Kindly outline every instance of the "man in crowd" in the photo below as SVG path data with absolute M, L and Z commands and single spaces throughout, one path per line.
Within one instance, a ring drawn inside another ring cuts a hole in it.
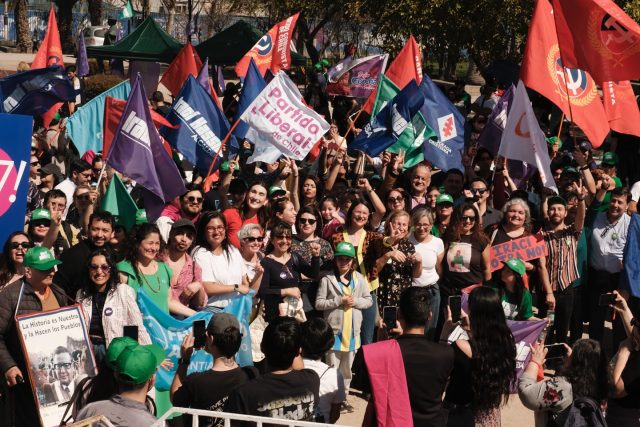
M 449 170 L 445 173 L 445 177 L 443 183 L 445 192 L 453 197 L 456 205 L 461 204 L 464 200 L 462 192 L 464 185 L 464 176 L 463 172 L 458 169 L 453 168 Z
M 189 219 L 192 223 L 196 223 L 202 210 L 204 197 L 202 188 L 198 185 L 192 183 L 185 186 L 188 191 L 179 198 L 179 209 L 172 205 L 166 207 L 156 222 L 157 225 L 160 230 L 163 241 L 168 243 L 170 229 L 173 222 L 180 218 Z
M 66 203 L 65 210 L 63 214 L 63 219 L 66 219 L 67 212 L 72 203 L 75 190 L 78 185 L 87 185 L 91 182 L 92 174 L 91 165 L 83 160 L 79 159 L 72 162 L 71 164 L 69 176 L 63 181 L 54 188 L 56 188 L 64 192 L 66 196 Z
M 55 349 L 52 363 L 56 380 L 51 385 L 55 393 L 57 402 L 60 403 L 69 401 L 75 389 L 75 380 L 77 375 L 77 371 L 71 354 L 67 348 L 62 346 L 60 346 Z
M 54 247 L 57 252 L 59 247 L 60 249 L 59 253 L 61 253 L 79 242 L 80 233 L 79 229 L 70 224 L 66 220 L 62 219 L 59 223 L 56 221 L 52 223 L 52 227 L 56 228 L 58 232 L 54 246 Z M 46 193 L 44 201 L 44 208 L 48 209 L 54 218 L 60 217 L 61 219 L 67 206 L 66 201 L 66 196 L 64 192 L 58 189 L 54 189 Z

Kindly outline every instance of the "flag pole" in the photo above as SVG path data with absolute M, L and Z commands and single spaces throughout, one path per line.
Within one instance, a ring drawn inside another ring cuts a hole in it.
M 561 51 L 560 46 L 560 38 L 557 31 L 557 27 L 554 20 L 554 28 L 558 42 L 558 53 L 563 71 L 563 77 L 568 104 L 570 118 L 571 127 L 574 131 L 573 133 L 574 145 L 576 145 L 575 127 L 574 127 L 572 107 L 571 106 L 571 97 L 568 89 L 567 78 L 568 77 L 567 72 L 567 68 L 563 60 Z M 564 118 L 564 111 L 563 116 Z M 562 121 L 561 124 L 562 127 Z
M 214 164 L 215 164 L 220 153 L 225 145 L 229 139 L 232 133 L 240 122 L 240 120 L 239 119 L 234 122 L 230 129 L 221 143 L 219 148 L 215 154 L 208 171 L 204 181 L 206 182 L 212 172 Z
M 563 124 L 565 117 L 565 115 L 563 111 L 562 116 L 560 122 L 559 128 L 557 136 L 558 139 L 560 139 L 560 137 L 562 130 Z
M 364 110 L 365 109 L 361 109 L 357 114 L 353 120 L 352 120 L 350 125 L 347 131 L 340 141 L 339 146 L 338 148 L 342 148 L 342 146 L 344 143 L 347 137 L 355 127 L 355 123 L 361 114 Z

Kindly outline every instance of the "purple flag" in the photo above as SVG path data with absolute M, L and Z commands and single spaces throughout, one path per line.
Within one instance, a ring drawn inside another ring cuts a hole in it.
M 225 88 L 225 83 L 223 74 L 223 70 L 222 66 L 219 65 L 215 67 L 216 69 L 216 88 L 218 96 L 222 96 L 224 94 Z
M 144 203 L 150 221 L 154 221 L 159 216 L 164 204 L 185 193 L 186 191 L 180 172 L 169 154 L 165 151 L 155 126 L 152 120 L 141 78 L 138 74 L 135 80 L 112 144 L 107 163 L 118 171 L 134 180 L 147 190 L 144 194 Z
M 350 96 L 355 98 L 364 99 L 368 98 L 373 91 L 377 89 L 379 83 L 380 77 L 384 71 L 388 58 L 388 54 L 383 54 L 379 55 L 374 55 L 345 62 L 346 58 L 334 68 L 339 68 L 331 75 L 327 87 L 327 94 L 331 96 Z
M 341 75 L 350 68 L 349 66 L 353 59 L 352 55 L 348 55 L 327 71 L 327 76 L 328 80 L 332 82 L 336 82 Z
M 82 30 L 79 35 L 77 56 L 76 63 L 76 68 L 77 68 L 76 72 L 77 76 L 82 77 L 89 75 L 89 67 L 86 49 L 83 33 Z
M 210 93 L 210 87 L 208 67 L 208 57 L 206 57 L 205 62 L 204 62 L 200 71 L 196 79 L 199 84 L 199 85 L 203 87 L 207 93 Z
M 485 127 L 478 140 L 478 145 L 485 148 L 495 157 L 499 150 L 502 134 L 506 124 L 507 118 L 511 105 L 515 89 L 515 88 L 512 84 L 504 93 L 492 111 L 488 119 Z

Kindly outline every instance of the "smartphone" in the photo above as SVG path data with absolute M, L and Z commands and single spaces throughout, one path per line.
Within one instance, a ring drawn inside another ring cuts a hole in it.
M 616 299 L 616 295 L 612 293 L 606 293 L 600 295 L 598 305 L 607 307 L 610 305 L 614 304 Z
M 450 308 L 452 318 L 452 322 L 456 323 L 456 322 L 460 321 L 461 315 L 461 295 L 455 295 L 453 296 L 449 296 L 448 300 L 448 304 Z
M 545 347 L 548 351 L 546 357 L 546 359 L 554 359 L 561 358 L 565 357 L 567 353 L 567 349 L 564 344 L 560 343 L 558 344 L 546 345 Z
M 123 328 L 123 336 L 132 338 L 136 341 L 138 341 L 138 326 L 134 325 L 125 325 Z
M 206 324 L 205 320 L 197 320 L 193 322 L 194 347 L 195 348 L 204 348 L 206 340 L 205 337 L 206 328 Z
M 388 329 L 392 329 L 396 327 L 397 315 L 397 306 L 383 306 L 383 322 Z

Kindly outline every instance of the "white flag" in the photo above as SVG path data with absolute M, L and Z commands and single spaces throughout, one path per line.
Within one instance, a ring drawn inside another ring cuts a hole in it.
M 518 160 L 536 166 L 544 186 L 558 191 L 550 169 L 550 161 L 545 136 L 538 123 L 530 103 L 524 84 L 519 80 L 513 99 L 511 108 L 508 115 L 506 126 L 502 134 L 501 142 L 498 154 L 507 159 Z
M 302 96 L 296 86 L 282 70 L 272 80 L 262 91 L 239 118 L 256 131 L 260 136 L 265 138 L 287 157 L 297 160 L 303 160 L 319 139 L 329 130 L 330 126 L 321 116 L 302 102 Z

